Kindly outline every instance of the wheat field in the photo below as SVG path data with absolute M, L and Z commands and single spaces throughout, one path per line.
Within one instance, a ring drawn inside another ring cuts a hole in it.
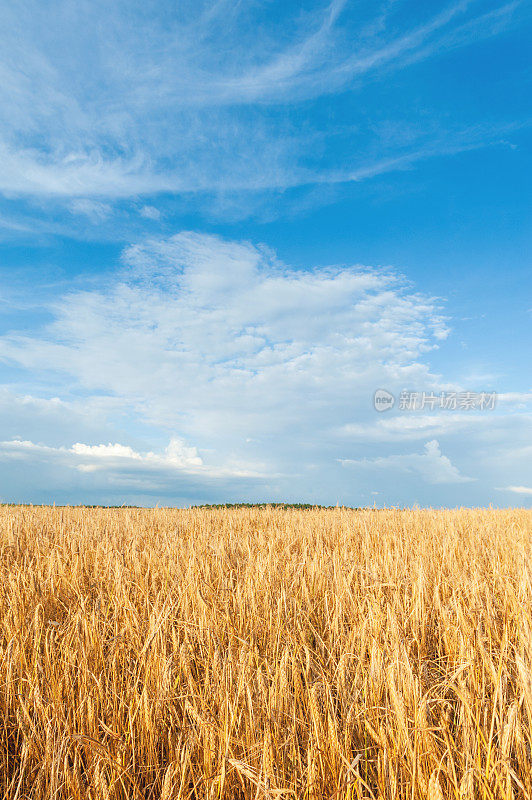
M 531 562 L 532 512 L 523 510 L 389 511 L 246 509 L 224 510 L 109 509 L 2 507 L 0 511 L 0 791 L 2 798 L 62 800 L 144 798 L 270 798 L 405 800 L 455 798 L 532 798 L 532 641 Z

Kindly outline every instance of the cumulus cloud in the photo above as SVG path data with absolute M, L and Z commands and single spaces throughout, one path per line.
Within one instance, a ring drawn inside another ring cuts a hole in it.
M 336 435 L 349 440 L 358 441 L 388 442 L 416 440 L 432 436 L 442 436 L 458 434 L 462 431 L 472 432 L 477 429 L 485 429 L 498 423 L 492 414 L 485 412 L 435 412 L 429 413 L 418 412 L 397 414 L 393 416 L 379 419 L 372 424 L 348 423 L 337 430 Z
M 54 380 L 52 391 L 48 396 L 38 396 L 39 387 L 31 380 L 31 376 L 26 376 L 34 386 L 27 387 L 27 391 L 14 391 L 12 387 L 0 386 L 0 413 L 3 435 L 15 439 L 42 440 L 44 432 L 47 444 L 56 446 L 83 436 L 88 440 L 112 438 L 116 433 L 112 425 L 112 419 L 125 411 L 124 403 L 119 397 L 106 395 L 81 396 L 73 397 L 63 382 Z
M 120 267 L 99 282 L 54 298 L 40 310 L 53 320 L 30 333 L 13 331 L 0 337 L 0 359 L 16 371 L 20 392 L 0 391 L 0 408 L 5 418 L 3 457 L 46 460 L 71 481 L 71 472 L 137 491 L 143 480 L 155 502 L 161 487 L 169 494 L 178 481 L 182 498 L 202 496 L 217 481 L 223 499 L 288 499 L 355 503 L 374 502 L 371 492 L 381 491 L 382 500 L 434 502 L 490 502 L 490 486 L 520 485 L 529 473 L 530 455 L 525 431 L 532 430 L 532 414 L 516 414 L 505 401 L 491 412 L 377 413 L 373 407 L 374 389 L 384 386 L 398 397 L 403 388 L 436 392 L 462 388 L 430 369 L 434 349 L 444 346 L 448 329 L 438 300 L 419 294 L 396 271 L 348 264 L 298 270 L 283 263 L 265 246 L 183 231 L 171 237 L 147 239 L 124 249 Z M 52 397 L 37 397 L 36 381 L 54 392 Z M 39 445 L 8 444 L 16 437 Z
M 164 456 L 166 467 L 173 463 L 199 473 L 252 473 L 279 482 L 270 491 L 286 492 L 285 474 L 303 482 L 309 469 L 317 473 L 327 464 L 334 465 L 341 454 L 334 431 L 343 424 L 374 417 L 371 399 L 375 386 L 438 385 L 424 358 L 444 340 L 447 330 L 438 302 L 418 294 L 394 271 L 341 265 L 307 271 L 283 265 L 268 248 L 185 231 L 169 238 L 151 239 L 125 249 L 120 270 L 107 278 L 104 288 L 70 292 L 46 306 L 54 321 L 33 334 L 11 333 L 0 338 L 0 358 L 63 389 L 62 403 L 80 393 L 88 403 L 108 404 L 116 424 L 151 426 L 159 438 L 165 430 L 174 441 Z M 76 445 L 72 455 L 86 458 L 85 467 L 94 470 L 100 464 L 135 462 L 161 466 L 160 456 L 141 452 L 127 441 L 117 445 Z M 191 442 L 198 452 L 178 447 L 178 441 Z M 208 467 L 193 463 L 200 455 Z
M 356 407 L 367 404 L 372 391 L 384 378 L 393 389 L 400 383 L 438 385 L 422 358 L 445 336 L 446 328 L 436 301 L 413 293 L 394 272 L 343 266 L 307 271 L 295 270 L 277 262 L 275 255 L 264 248 L 192 233 L 182 233 L 167 239 L 152 240 L 125 250 L 122 273 L 102 291 L 71 292 L 49 307 L 56 319 L 36 336 L 11 334 L 0 341 L 0 356 L 23 367 L 67 374 L 86 390 L 98 391 L 127 400 L 145 420 L 160 425 L 177 426 L 194 441 L 225 442 L 266 435 L 304 436 L 311 425 L 325 437 L 331 425 L 349 421 Z
M 532 495 L 532 487 L 522 486 L 509 486 L 505 487 L 496 487 L 501 491 L 506 491 L 522 495 Z
M 456 466 L 452 464 L 449 458 L 442 454 L 438 440 L 432 440 L 425 444 L 423 453 L 411 453 L 385 456 L 372 459 L 362 459 L 358 460 L 342 459 L 341 463 L 347 467 L 353 467 L 413 473 L 429 484 L 449 484 L 470 482 L 475 479 L 462 475 Z
M 224 477 L 260 477 L 259 473 L 248 470 L 243 466 L 227 466 L 222 469 L 205 465 L 196 448 L 189 446 L 180 438 L 174 436 L 161 454 L 150 451 L 143 453 L 134 450 L 131 446 L 115 443 L 91 445 L 78 442 L 69 447 L 62 446 L 56 447 L 35 443 L 29 440 L 15 439 L 0 442 L 0 461 L 35 459 L 69 466 L 83 472 L 109 471 L 118 474 L 122 472 L 153 473 L 165 473 L 169 475 L 180 472 L 186 474 L 209 478 Z
M 106 468 L 110 460 L 125 459 L 150 467 L 188 470 L 208 472 L 196 448 L 188 446 L 180 439 L 174 436 L 162 455 L 150 451 L 144 454 L 135 451 L 132 447 L 119 444 L 108 444 L 90 445 L 79 443 L 75 443 L 70 450 L 74 454 L 82 458 L 83 462 L 77 467 L 86 471 Z

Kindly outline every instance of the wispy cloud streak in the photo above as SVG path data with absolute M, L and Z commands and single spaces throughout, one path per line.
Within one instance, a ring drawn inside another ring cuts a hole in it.
M 296 16 L 284 7 L 259 25 L 252 8 L 220 2 L 203 5 L 192 14 L 182 11 L 169 14 L 163 3 L 147 14 L 144 6 L 94 3 L 73 8 L 70 3 L 4 5 L 0 12 L 0 191 L 8 195 L 86 197 L 127 197 L 160 193 L 257 191 L 362 179 L 412 165 L 428 157 L 462 151 L 472 146 L 456 127 L 448 133 L 441 145 L 428 148 L 422 139 L 407 153 L 394 151 L 371 155 L 361 133 L 352 132 L 357 164 L 337 164 L 326 142 L 335 131 L 294 124 L 284 106 L 295 106 L 328 95 L 361 88 L 382 76 L 451 48 L 464 46 L 507 29 L 523 10 L 519 0 L 481 11 L 477 2 L 456 2 L 423 22 L 377 5 L 361 19 L 347 0 L 335 0 L 327 6 Z M 311 159 L 312 138 L 320 132 L 324 157 Z M 473 146 L 490 143 L 491 135 Z

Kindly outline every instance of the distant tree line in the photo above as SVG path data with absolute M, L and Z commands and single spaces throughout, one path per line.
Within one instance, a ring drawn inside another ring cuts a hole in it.
M 192 509 L 243 509 L 247 508 L 251 509 L 255 508 L 259 509 L 268 508 L 291 509 L 303 510 L 318 509 L 323 510 L 341 508 L 348 510 L 362 511 L 363 510 L 376 510 L 371 507 L 357 507 L 333 505 L 326 505 L 303 503 L 265 502 L 255 503 L 231 503 L 201 504 L 189 506 Z M 61 504 L 17 503 L 6 502 L 0 503 L 0 507 L 41 507 L 103 509 L 145 509 L 154 507 L 139 506 L 125 504 L 117 505 L 83 504 Z M 179 506 L 157 506 L 154 508 L 183 508 Z
M 256 503 L 243 503 L 200 504 L 192 506 L 192 508 L 234 509 L 247 508 L 269 508 L 292 509 L 302 510 L 317 509 L 331 509 L 342 508 L 350 510 L 366 510 L 361 507 L 356 507 L 333 505 L 325 505 L 305 503 L 266 502 Z

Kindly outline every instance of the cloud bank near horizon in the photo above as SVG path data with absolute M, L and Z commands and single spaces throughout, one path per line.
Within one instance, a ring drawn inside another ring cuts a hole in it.
M 281 263 L 269 248 L 190 231 L 169 237 L 151 238 L 124 249 L 121 266 L 94 286 L 64 293 L 44 308 L 51 321 L 28 333 L 14 330 L 0 338 L 0 359 L 16 372 L 17 379 L 4 389 L 6 432 L 0 445 L 0 461 L 8 488 L 13 468 L 21 470 L 23 461 L 48 465 L 47 479 L 80 492 L 80 476 L 90 477 L 92 491 L 101 498 L 130 500 L 143 487 L 143 501 L 225 499 L 308 499 L 362 505 L 372 503 L 377 492 L 384 503 L 409 503 L 430 497 L 448 504 L 450 496 L 485 504 L 503 483 L 511 483 L 508 493 L 525 483 L 518 470 L 531 462 L 522 448 L 522 425 L 532 426 L 531 414 L 521 413 L 518 422 L 511 412 L 512 403 L 529 404 L 529 395 L 510 396 L 490 418 L 487 413 L 377 413 L 372 406 L 373 391 L 383 387 L 397 394 L 404 388 L 435 392 L 458 387 L 452 376 L 440 375 L 431 368 L 431 354 L 444 345 L 450 329 L 439 300 L 421 295 L 394 270 L 342 265 L 300 270 Z M 516 478 L 508 480 L 510 462 Z

